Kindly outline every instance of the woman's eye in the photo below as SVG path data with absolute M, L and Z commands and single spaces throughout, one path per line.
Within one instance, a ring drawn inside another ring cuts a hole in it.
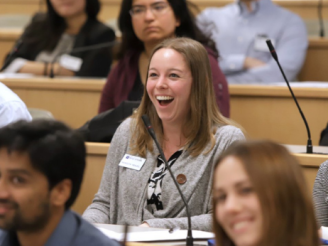
M 136 7 L 132 9 L 133 14 L 139 14 L 143 12 L 144 12 L 144 8 L 140 8 Z
M 253 192 L 253 188 L 251 187 L 245 187 L 241 189 L 241 193 L 244 194 L 248 194 L 252 192 Z
M 179 75 L 173 73 L 169 75 L 171 76 L 169 77 L 179 78 Z
M 20 177 L 16 176 L 14 177 L 12 177 L 12 182 L 15 184 L 20 184 L 24 183 L 24 179 Z
M 158 75 L 155 73 L 151 73 L 150 72 L 149 77 L 156 77 Z
M 164 9 L 164 6 L 160 5 L 153 7 L 157 10 L 161 10 Z
M 215 197 L 214 196 L 214 201 L 215 199 L 216 203 L 223 202 L 225 200 L 226 196 L 227 195 L 220 195 Z

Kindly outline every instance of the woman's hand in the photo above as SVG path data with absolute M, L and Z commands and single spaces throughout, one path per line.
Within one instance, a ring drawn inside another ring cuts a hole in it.
M 140 225 L 138 226 L 141 227 L 150 227 L 148 223 L 145 222 Z

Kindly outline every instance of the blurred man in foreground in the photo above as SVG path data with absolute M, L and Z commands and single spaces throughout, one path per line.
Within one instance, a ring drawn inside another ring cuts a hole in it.
M 108 238 L 97 229 L 69 209 L 74 202 L 79 192 L 84 173 L 86 152 L 84 143 L 78 135 L 62 123 L 55 121 L 38 120 L 31 122 L 20 121 L 0 129 L 0 229 L 0 246 L 14 246 L 18 245 L 25 246 L 69 246 L 99 245 L 119 245 Z

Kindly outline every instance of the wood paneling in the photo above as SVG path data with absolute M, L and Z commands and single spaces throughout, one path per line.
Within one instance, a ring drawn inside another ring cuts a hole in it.
M 274 2 L 283 7 L 289 9 L 289 10 L 298 14 L 305 19 L 317 19 L 317 11 L 318 1 L 312 0 L 275 0 Z M 39 0 L 0 0 L 0 14 L 17 13 L 22 14 L 32 14 L 39 10 Z M 117 18 L 121 4 L 121 0 L 101 0 L 102 4 L 102 10 L 100 14 L 100 19 L 105 20 Z M 234 2 L 231 0 L 191 0 L 191 2 L 195 3 L 201 10 L 205 8 L 213 6 L 216 7 L 221 7 L 225 5 Z M 327 18 L 328 14 L 328 0 L 324 0 L 323 16 Z M 44 9 L 44 7 L 40 9 Z
M 105 83 L 105 79 L 91 79 L 69 78 L 56 78 L 52 79 L 43 77 L 33 77 L 35 78 L 19 79 L 2 79 L 1 81 L 10 88 L 26 103 L 27 107 L 47 110 L 51 112 L 57 120 L 62 120 L 74 128 L 81 127 L 85 122 L 89 120 L 97 114 L 102 89 Z
M 267 138 L 281 143 L 288 144 L 305 145 L 307 138 L 306 129 L 298 110 L 286 86 L 285 87 L 254 85 L 230 85 L 229 89 L 231 97 L 231 118 L 243 126 L 251 138 Z M 306 117 L 310 128 L 314 145 L 318 145 L 320 133 L 325 127 L 328 121 L 328 116 L 327 112 L 328 104 L 328 89 L 314 88 L 294 88 L 293 90 Z

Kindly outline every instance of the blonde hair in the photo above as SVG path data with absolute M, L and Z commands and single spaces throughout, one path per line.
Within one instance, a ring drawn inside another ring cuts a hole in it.
M 191 88 L 191 92 L 190 99 L 191 109 L 183 129 L 183 133 L 187 141 L 185 148 L 189 151 L 192 156 L 196 156 L 202 153 L 207 144 L 211 142 L 211 147 L 208 151 L 212 149 L 215 143 L 214 134 L 218 126 L 222 125 L 233 124 L 231 121 L 222 116 L 216 104 L 212 79 L 212 74 L 207 52 L 203 45 L 198 42 L 188 38 L 175 38 L 173 39 L 168 39 L 156 46 L 150 58 L 150 61 L 157 51 L 164 48 L 175 50 L 183 56 L 185 61 L 191 72 L 193 80 Z M 144 93 L 140 106 L 137 111 L 133 116 L 137 124 L 132 129 L 133 135 L 130 144 L 130 149 L 133 154 L 137 154 L 141 156 L 145 156 L 147 150 L 153 152 L 153 143 L 142 121 L 141 116 L 145 114 L 148 115 L 160 143 L 163 141 L 163 132 L 161 119 L 158 116 L 155 108 L 150 99 L 146 89 L 147 83 L 145 84 Z M 148 81 L 148 71 L 147 73 L 147 79 Z
M 312 199 L 307 186 L 299 164 L 295 158 L 287 151 L 285 147 L 270 141 L 251 141 L 232 144 L 220 157 L 214 169 L 214 173 L 222 160 L 229 156 L 237 157 L 243 165 L 245 170 L 248 175 L 261 204 L 262 215 L 264 224 L 262 233 L 261 242 L 257 245 L 276 246 L 280 245 L 299 246 L 319 246 L 319 241 L 317 227 Z M 225 232 L 221 226 L 216 220 L 216 202 L 213 198 L 213 228 L 216 238 L 217 245 L 224 246 L 233 246 L 235 245 Z M 215 181 L 213 178 L 213 185 Z

